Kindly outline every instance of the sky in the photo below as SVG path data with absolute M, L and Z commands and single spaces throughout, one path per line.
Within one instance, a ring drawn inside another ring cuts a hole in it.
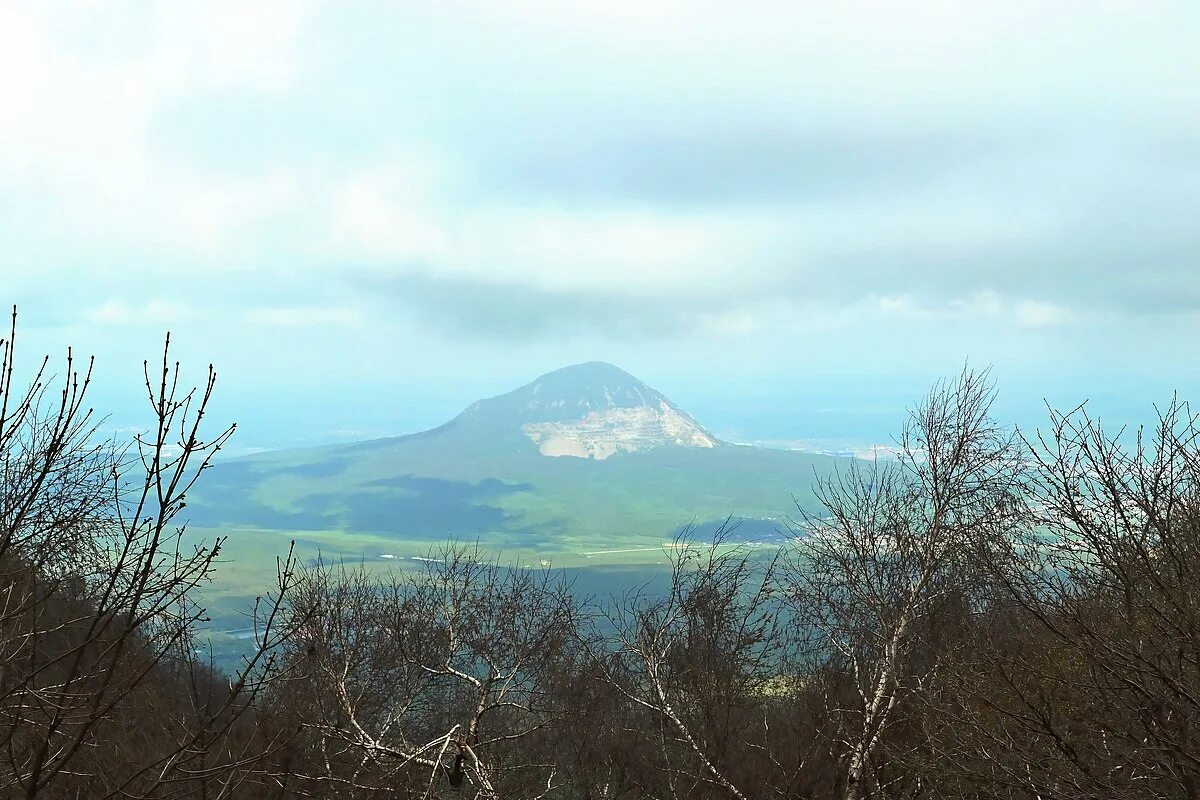
M 1029 427 L 1044 418 L 1043 400 L 1067 406 L 1088 399 L 1118 422 L 1143 420 L 1174 391 L 1200 398 L 1200 224 L 1200 5 L 1193 2 L 707 2 L 703 0 L 308 2 L 135 3 L 118 1 L 5 4 L 0 20 L 0 304 L 18 304 L 23 360 L 75 349 L 98 358 L 93 401 L 117 430 L 140 424 L 139 371 L 169 329 L 186 377 L 198 382 L 211 361 L 219 371 L 215 417 L 239 422 L 243 451 L 400 434 L 437 425 L 469 404 L 569 363 L 606 359 L 661 390 L 720 435 L 740 441 L 875 441 L 886 437 L 933 380 L 969 364 L 993 367 L 1000 417 Z

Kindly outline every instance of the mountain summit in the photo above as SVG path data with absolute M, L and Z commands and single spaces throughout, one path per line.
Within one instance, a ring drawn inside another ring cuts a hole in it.
M 606 362 L 587 362 L 552 371 L 509 393 L 474 403 L 453 421 L 450 425 L 517 430 L 534 444 L 542 455 L 556 457 L 563 456 L 601 460 L 622 452 L 633 452 L 667 446 L 677 447 L 710 448 L 719 444 L 718 440 L 663 395 L 628 373 Z

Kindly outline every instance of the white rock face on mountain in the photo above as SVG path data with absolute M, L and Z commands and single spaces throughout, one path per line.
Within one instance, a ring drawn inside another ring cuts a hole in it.
M 660 400 L 656 406 L 616 407 L 592 411 L 575 421 L 525 423 L 521 429 L 536 445 L 543 455 L 555 457 L 565 456 L 601 460 L 616 454 L 666 446 L 712 448 L 718 443 L 691 419 Z

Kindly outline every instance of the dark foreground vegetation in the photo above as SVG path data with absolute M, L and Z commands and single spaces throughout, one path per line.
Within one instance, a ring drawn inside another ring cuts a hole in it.
M 558 573 L 507 568 L 455 544 L 433 554 L 424 571 L 383 580 L 359 570 L 279 559 L 274 585 L 254 610 L 256 645 L 235 674 L 221 674 L 205 659 L 195 592 L 219 564 L 221 542 L 194 543 L 181 530 L 188 491 L 233 429 L 204 433 L 213 374 L 199 390 L 184 391 L 168 358 L 148 366 L 145 392 L 158 424 L 125 450 L 101 439 L 85 402 L 89 371 L 69 362 L 56 382 L 45 368 L 31 383 L 14 383 L 12 335 L 0 350 L 0 783 L 5 797 L 84 798 L 846 798 L 1196 798 L 1200 794 L 1200 427 L 1186 405 L 1172 401 L 1149 431 L 1108 433 L 1082 409 L 1051 415 L 1043 433 L 1025 437 L 992 421 L 987 376 L 969 371 L 935 388 L 913 411 L 896 460 L 866 463 L 820 482 L 821 516 L 797 515 L 792 545 L 767 552 L 685 539 L 674 549 L 670 588 L 603 599 L 578 597 Z

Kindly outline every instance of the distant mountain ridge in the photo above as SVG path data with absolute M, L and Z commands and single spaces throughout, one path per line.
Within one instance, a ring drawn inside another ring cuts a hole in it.
M 716 447 L 722 443 L 669 399 L 630 374 L 606 362 L 593 361 L 565 367 L 546 374 L 511 392 L 475 402 L 443 428 L 464 428 L 490 431 L 519 432 L 532 442 L 543 456 L 603 459 L 620 453 L 641 451 L 659 447 Z

